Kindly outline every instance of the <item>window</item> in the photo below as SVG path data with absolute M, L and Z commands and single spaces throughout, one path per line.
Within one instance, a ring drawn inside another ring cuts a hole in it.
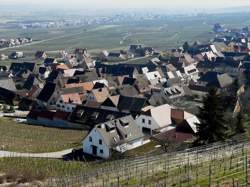
M 90 135 L 89 140 L 89 142 L 92 142 L 92 137 Z
M 101 149 L 100 148 L 100 153 L 103 154 L 103 150 Z
M 145 119 L 142 119 L 142 123 L 145 123 Z
M 102 141 L 103 140 L 99 139 L 99 144 L 102 145 Z
M 148 120 L 148 124 L 151 125 L 151 120 Z

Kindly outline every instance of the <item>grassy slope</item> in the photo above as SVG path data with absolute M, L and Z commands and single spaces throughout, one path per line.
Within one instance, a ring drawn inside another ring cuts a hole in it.
M 0 146 L 4 150 L 22 152 L 48 152 L 59 151 L 65 149 L 74 147 L 79 145 L 81 140 L 83 139 L 86 134 L 84 131 L 68 130 L 59 129 L 27 125 L 23 124 L 19 124 L 9 119 L 1 118 L 0 121 Z

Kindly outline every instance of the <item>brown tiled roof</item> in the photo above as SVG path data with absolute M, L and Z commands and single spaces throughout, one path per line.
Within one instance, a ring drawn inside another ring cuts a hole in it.
M 66 64 L 62 63 L 58 64 L 56 64 L 55 67 L 57 69 L 66 70 L 70 69 Z
M 70 94 L 65 94 L 61 95 L 61 96 L 63 100 L 63 102 L 68 103 L 82 104 L 81 98 L 79 94 L 77 93 L 68 93 Z
M 92 90 L 93 95 L 94 95 L 97 102 L 100 103 L 104 102 L 107 98 L 109 96 L 109 92 L 107 88 L 102 88 L 98 89 Z
M 65 84 L 65 88 L 69 88 L 84 87 L 82 88 L 86 91 L 91 91 L 93 89 L 94 85 L 92 82 L 86 82 L 84 83 L 77 83 L 69 84 Z

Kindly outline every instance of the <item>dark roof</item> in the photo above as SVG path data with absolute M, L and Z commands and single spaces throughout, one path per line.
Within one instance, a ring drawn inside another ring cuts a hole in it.
M 224 57 L 233 57 L 246 56 L 248 55 L 248 53 L 244 53 L 234 52 L 224 52 L 222 53 L 226 56 Z
M 134 85 L 136 81 L 136 79 L 129 77 L 125 77 L 123 80 L 122 85 Z
M 47 69 L 46 67 L 39 67 L 39 73 L 43 75 L 45 73 Z
M 3 71 L 7 71 L 8 67 L 7 69 L 7 66 L 0 66 L 0 70 Z
M 120 57 L 121 53 L 119 52 L 110 52 L 108 55 L 108 57 L 118 57 L 116 58 Z
M 246 69 L 244 70 L 249 70 L 250 68 L 250 61 L 245 61 L 242 66 L 241 68 Z
M 113 119 L 116 119 L 127 115 L 127 113 L 117 112 L 109 110 L 106 110 L 98 108 L 94 108 L 81 105 L 78 105 L 71 115 L 70 119 L 75 122 L 82 123 L 89 126 L 94 127 L 95 125 L 109 121 Z
M 37 98 L 39 100 L 45 102 L 49 101 L 49 100 L 53 94 L 56 88 L 56 84 L 48 82 L 47 82 L 44 87 L 41 91 Z
M 46 58 L 44 61 L 45 66 L 46 65 L 50 65 L 54 63 L 55 59 L 53 58 Z
M 55 112 L 51 111 L 43 111 L 35 110 L 31 110 L 27 116 L 27 118 L 35 119 L 35 120 L 39 117 L 49 119 L 51 120 L 56 119 L 66 120 L 68 119 L 69 113 L 60 111 Z
M 136 112 L 140 112 L 143 107 L 145 106 L 146 102 L 146 98 L 133 97 L 123 96 L 121 95 L 119 99 L 118 105 L 118 109 L 121 111 L 122 111 L 126 110 L 124 111 Z
M 93 90 L 96 89 L 98 89 L 106 87 L 105 84 L 97 82 L 96 82 L 93 88 Z
M 11 105 L 13 105 L 13 101 L 16 97 L 16 94 L 13 92 L 4 88 L 1 88 L 0 86 L 0 100 L 5 103 Z
M 132 97 L 137 96 L 139 93 L 135 87 L 130 85 L 123 85 L 122 87 L 118 89 L 118 92 L 120 95 Z
M 36 64 L 31 62 L 25 62 L 21 63 L 12 63 L 9 69 L 9 71 L 11 71 L 15 74 L 19 72 L 19 71 L 28 70 L 32 72 L 36 69 L 35 68 Z
M 98 80 L 98 76 L 96 72 L 97 71 L 88 71 L 84 72 L 84 74 L 74 75 L 74 77 L 79 79 L 81 83 L 82 82 L 89 82 L 91 81 Z
M 38 84 L 39 83 L 37 79 L 34 74 L 30 74 L 26 81 L 25 82 L 23 86 L 24 89 L 30 90 L 33 86 L 34 85 Z
M 74 76 L 80 75 L 84 75 L 85 73 L 85 71 L 81 70 L 77 70 L 74 72 Z
M 119 76 L 128 75 L 132 77 L 134 73 L 136 70 L 136 68 L 131 66 L 117 65 L 107 65 L 109 66 L 104 66 L 101 71 L 102 74 L 109 74 L 115 76 Z
M 49 75 L 47 79 L 45 80 L 48 82 L 54 82 L 55 79 L 56 81 L 59 77 L 61 73 L 61 71 L 59 70 L 53 70 Z
M 208 88 L 209 87 L 214 86 L 212 87 L 222 88 L 227 86 L 231 84 L 232 84 L 233 80 L 230 76 L 226 74 L 223 74 L 216 72 L 211 71 L 206 73 L 199 79 L 199 82 L 203 82 L 207 83 Z

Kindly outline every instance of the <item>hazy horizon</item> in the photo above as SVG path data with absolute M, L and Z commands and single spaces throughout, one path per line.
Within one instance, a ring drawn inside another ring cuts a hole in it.
M 250 5 L 250 0 L 210 0 L 209 2 L 193 0 L 151 0 L 69 0 L 71 1 L 65 0 L 35 0 L 37 1 L 31 0 L 0 0 L 0 6 L 19 6 L 23 7 L 27 6 L 36 8 L 40 7 L 44 9 L 54 9 L 58 8 L 69 9 L 87 9 L 91 10 L 102 9 L 136 9 L 143 10 L 158 9 L 165 10 L 163 9 L 170 10 L 183 10 L 186 12 L 196 10 L 208 10 L 224 8 L 229 8 L 242 6 L 246 6 Z

